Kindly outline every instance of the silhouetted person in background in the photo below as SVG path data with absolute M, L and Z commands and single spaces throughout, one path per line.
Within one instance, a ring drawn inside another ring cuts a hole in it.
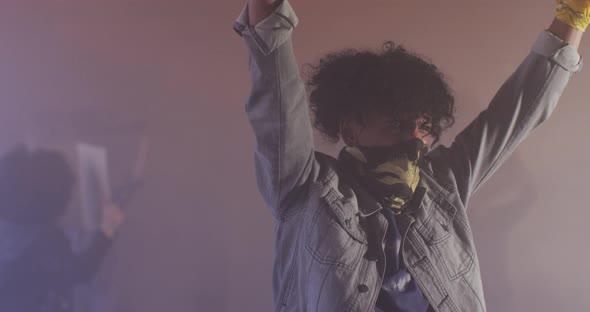
M 98 270 L 118 227 L 122 224 L 123 216 L 119 208 L 111 204 L 104 207 L 100 229 L 86 249 L 78 255 L 74 253 L 70 243 L 59 223 L 60 217 L 64 215 L 72 194 L 74 183 L 74 176 L 64 156 L 56 151 L 39 149 L 34 151 L 20 145 L 0 158 L 0 311 L 21 312 L 37 312 L 72 311 L 71 297 L 74 286 L 79 283 L 89 282 Z

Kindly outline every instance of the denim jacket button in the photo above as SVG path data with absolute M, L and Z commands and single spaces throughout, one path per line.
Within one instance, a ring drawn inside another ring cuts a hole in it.
M 360 293 L 365 293 L 369 291 L 369 287 L 366 285 L 362 284 L 357 287 L 357 288 Z

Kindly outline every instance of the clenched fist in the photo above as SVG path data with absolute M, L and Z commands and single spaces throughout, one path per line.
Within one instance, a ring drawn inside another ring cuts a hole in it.
M 117 205 L 110 203 L 103 208 L 102 213 L 102 221 L 100 227 L 100 229 L 104 235 L 112 239 L 123 222 L 124 217 L 123 213 Z

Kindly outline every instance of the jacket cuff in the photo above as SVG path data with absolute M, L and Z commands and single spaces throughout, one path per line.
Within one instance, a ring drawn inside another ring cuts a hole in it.
M 234 23 L 233 27 L 236 32 L 246 40 L 253 40 L 264 55 L 268 55 L 290 38 L 292 32 L 298 23 L 298 19 L 288 0 L 283 0 L 273 13 L 254 27 L 249 25 L 248 12 L 248 5 L 246 5 L 237 19 Z
M 547 30 L 541 33 L 535 42 L 532 49 L 536 53 L 542 55 L 550 59 L 550 60 L 566 70 L 570 72 L 579 72 L 583 66 L 583 60 L 575 49 L 565 42 Z

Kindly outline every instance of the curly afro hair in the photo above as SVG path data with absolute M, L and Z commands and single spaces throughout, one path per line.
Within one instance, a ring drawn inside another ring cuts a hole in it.
M 383 113 L 389 116 L 402 115 L 417 116 L 428 114 L 433 121 L 432 134 L 436 143 L 440 138 L 442 132 L 454 123 L 454 97 L 442 74 L 436 66 L 417 55 L 406 50 L 403 46 L 386 41 L 379 53 L 373 51 L 349 49 L 326 55 L 320 59 L 319 64 L 311 66 L 310 78 L 308 82 L 310 106 L 315 118 L 314 125 L 328 141 L 335 143 L 340 140 L 339 123 L 343 118 L 355 118 L 362 123 L 364 114 L 371 112 Z
M 63 155 L 56 151 L 39 149 L 32 151 L 25 147 L 18 145 L 0 158 L 0 217 L 19 223 L 43 223 L 52 222 L 64 214 L 71 196 L 74 183 L 74 176 L 68 163 Z

